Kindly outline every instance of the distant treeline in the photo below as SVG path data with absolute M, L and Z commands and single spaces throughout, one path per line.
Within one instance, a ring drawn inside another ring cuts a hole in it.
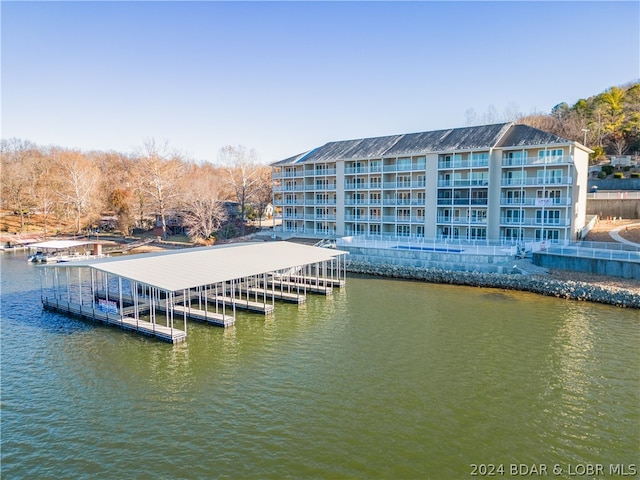
M 18 139 L 9 139 L 1 141 L 1 180 L 0 207 L 20 216 L 22 230 L 35 217 L 45 234 L 62 231 L 81 233 L 87 229 L 99 227 L 101 218 L 105 213 L 115 218 L 116 228 L 126 235 L 134 228 L 149 229 L 159 225 L 167 236 L 169 222 L 179 222 L 194 240 L 210 241 L 231 216 L 238 218 L 237 234 L 244 234 L 244 220 L 251 212 L 259 216 L 272 199 L 271 168 L 257 163 L 255 151 L 239 146 L 226 146 L 219 151 L 219 164 L 193 162 L 165 145 L 159 146 L 153 140 L 147 141 L 138 154 L 128 155 L 116 152 L 84 152 L 58 147 L 43 147 Z M 229 212 L 229 201 L 238 205 L 237 212 Z

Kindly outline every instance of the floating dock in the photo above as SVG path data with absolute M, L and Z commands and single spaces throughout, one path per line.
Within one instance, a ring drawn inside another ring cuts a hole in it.
M 187 336 L 187 319 L 223 327 L 233 326 L 236 320 L 236 309 L 266 315 L 273 315 L 276 301 L 304 304 L 308 293 L 330 295 L 334 287 L 344 287 L 346 278 L 345 251 L 285 242 L 268 242 L 195 248 L 168 252 L 159 252 L 43 266 L 41 295 L 43 307 L 134 331 L 173 343 L 184 341 Z

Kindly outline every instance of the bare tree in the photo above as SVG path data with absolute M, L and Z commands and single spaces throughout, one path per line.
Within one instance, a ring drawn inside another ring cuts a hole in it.
M 271 168 L 267 166 L 262 166 L 259 175 L 259 181 L 256 185 L 255 189 L 255 193 L 253 197 L 253 201 L 259 217 L 259 225 L 262 229 L 262 219 L 267 207 L 273 201 L 273 187 L 271 175 Z
M 209 164 L 200 166 L 192 165 L 184 178 L 188 182 L 189 188 L 185 190 L 183 201 L 184 217 L 184 224 L 188 228 L 190 237 L 195 240 L 209 241 L 215 231 L 217 231 L 226 219 L 226 212 L 221 195 L 221 180 L 215 168 Z
M 21 231 L 25 225 L 25 216 L 35 203 L 32 193 L 32 184 L 34 177 L 34 169 L 37 163 L 37 148 L 29 142 L 14 138 L 2 141 L 0 145 L 2 176 L 2 203 L 4 208 L 11 208 L 19 212 L 21 223 Z
M 234 199 L 240 204 L 240 213 L 242 222 L 241 231 L 242 236 L 245 232 L 245 225 L 246 207 L 256 193 L 255 188 L 260 182 L 260 176 L 261 166 L 257 160 L 257 155 L 254 149 L 248 151 L 243 145 L 237 146 L 226 146 L 221 149 L 218 155 L 219 160 L 227 175 L 227 182 L 231 189 Z
M 178 153 L 169 150 L 167 145 L 159 146 L 152 140 L 146 140 L 145 145 L 145 154 L 140 162 L 140 173 L 142 177 L 140 187 L 142 192 L 151 198 L 161 222 L 163 238 L 167 238 L 167 217 L 168 213 L 175 210 L 180 200 L 181 193 L 180 184 L 185 164 Z
M 82 233 L 82 218 L 93 214 L 100 207 L 97 194 L 100 175 L 100 171 L 96 165 L 79 152 L 75 151 L 59 151 L 56 156 L 55 167 L 60 175 L 61 187 L 57 193 L 74 217 L 76 233 Z
M 53 157 L 47 152 L 41 155 L 36 164 L 34 169 L 33 194 L 37 207 L 42 215 L 43 225 L 43 233 L 46 240 L 48 235 L 49 215 L 54 211 L 57 198 L 56 192 L 60 190 L 59 183 L 59 178 L 55 173 Z

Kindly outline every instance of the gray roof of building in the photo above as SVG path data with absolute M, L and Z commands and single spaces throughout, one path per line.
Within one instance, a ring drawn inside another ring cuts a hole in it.
M 331 142 L 307 152 L 271 164 L 271 166 L 278 166 L 352 159 L 381 158 L 385 156 L 408 156 L 428 153 L 482 150 L 497 147 L 514 147 L 534 145 L 574 143 L 569 140 L 525 125 L 515 125 L 511 123 L 501 123 L 489 125 L 476 126 L 397 135 Z
M 549 144 L 560 144 L 573 143 L 572 141 L 544 131 L 525 125 L 513 125 L 496 145 L 496 147 L 522 147 Z

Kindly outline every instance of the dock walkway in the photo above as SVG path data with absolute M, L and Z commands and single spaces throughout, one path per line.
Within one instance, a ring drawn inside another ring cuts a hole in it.
M 186 332 L 178 329 L 165 326 L 126 316 L 122 316 L 118 314 L 110 314 L 91 307 L 91 306 L 61 301 L 54 302 L 48 299 L 43 299 L 43 308 L 67 313 L 92 320 L 97 320 L 106 324 L 141 333 L 172 343 L 178 343 L 186 340 Z
M 313 285 L 298 283 L 292 281 L 272 279 L 266 281 L 267 288 L 272 288 L 287 292 L 304 291 L 317 294 L 328 295 L 332 294 L 332 286 Z
M 303 294 L 292 293 L 284 291 L 266 289 L 266 295 L 267 299 L 273 299 L 291 303 L 301 304 L 306 302 L 306 296 Z M 244 295 L 263 297 L 265 294 L 265 289 L 256 287 L 241 287 L 240 292 Z
M 174 305 L 173 308 L 177 315 L 186 315 L 187 319 L 206 323 L 223 327 L 228 327 L 234 325 L 236 319 L 232 316 L 224 315 L 191 307 L 193 308 L 186 307 L 182 305 Z M 161 308 L 158 308 L 159 311 L 165 311 Z

